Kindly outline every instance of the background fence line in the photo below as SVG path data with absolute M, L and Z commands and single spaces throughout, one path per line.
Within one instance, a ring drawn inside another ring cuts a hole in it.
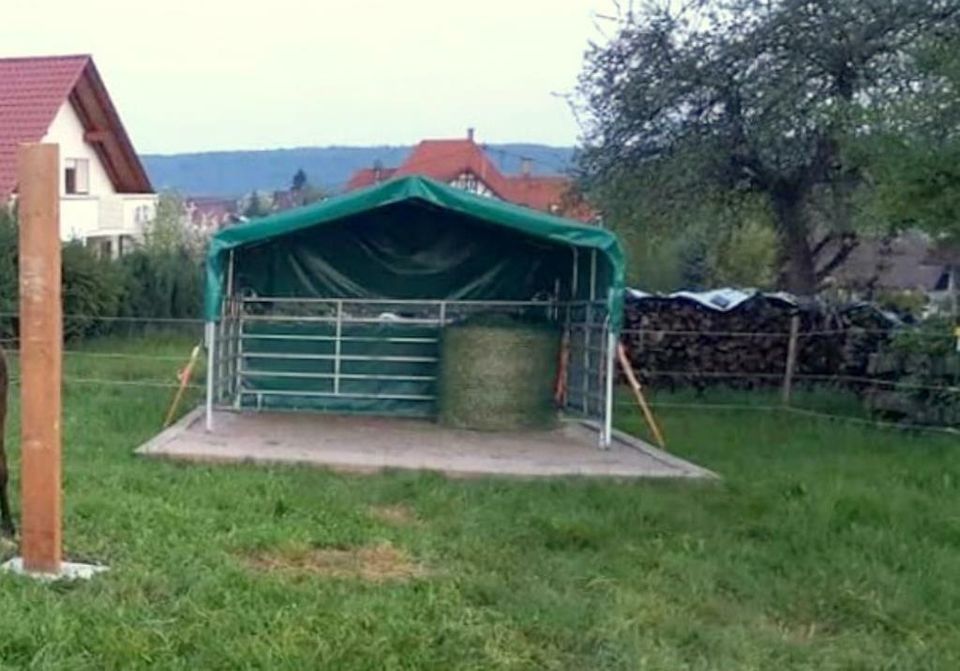
M 695 330 L 642 328 L 628 328 L 621 331 L 632 356 L 634 370 L 652 396 L 650 400 L 654 408 L 683 410 L 773 412 L 823 419 L 846 421 L 879 427 L 958 433 L 954 427 L 889 421 L 882 418 L 830 412 L 797 406 L 793 398 L 779 404 L 763 397 L 763 391 L 772 392 L 789 376 L 794 386 L 794 395 L 815 390 L 844 391 L 861 401 L 870 390 L 900 390 L 953 398 L 960 394 L 960 375 L 954 384 L 932 384 L 906 379 L 895 379 L 837 371 L 833 373 L 803 372 L 802 364 L 790 372 L 787 358 L 756 370 L 652 368 L 643 365 L 644 351 L 667 347 L 671 338 L 686 338 L 708 353 L 715 348 L 723 349 L 723 339 L 774 339 L 787 341 L 830 336 L 852 339 L 862 335 L 884 335 L 886 340 L 900 333 L 909 333 L 911 338 L 944 339 L 946 334 L 902 329 L 888 330 L 851 327 L 847 328 L 788 331 Z M 205 321 L 199 318 L 110 316 L 65 313 L 64 320 L 74 319 L 94 324 L 142 326 L 147 329 L 105 333 L 67 341 L 72 346 L 62 352 L 68 367 L 70 360 L 83 367 L 75 374 L 65 370 L 64 385 L 72 385 L 174 390 L 181 385 L 175 377 L 189 359 L 190 349 L 203 338 L 200 329 Z M 735 385 L 728 388 L 746 394 L 756 394 L 757 402 L 711 402 L 707 400 L 673 400 L 669 398 L 686 388 L 702 399 L 711 390 L 726 389 L 724 381 Z M 152 336 L 164 337 L 183 338 L 183 355 L 161 353 L 126 351 L 126 344 L 148 343 Z M 15 369 L 19 354 L 17 336 L 0 338 L 0 342 Z M 97 361 L 127 364 L 117 370 L 123 377 L 112 377 L 113 368 L 97 369 Z M 186 385 L 190 391 L 203 391 L 203 383 L 196 382 Z M 667 386 L 655 382 L 659 378 L 675 379 L 676 384 Z M 19 314 L 0 312 L 0 319 L 17 319 Z M 615 404 L 623 409 L 633 402 L 618 399 Z M 146 374 L 143 379 L 127 379 L 131 375 Z M 18 377 L 11 375 L 10 385 L 18 385 Z M 737 390 L 736 383 L 746 383 L 743 390 Z M 84 349 L 85 344 L 95 345 L 92 349 Z

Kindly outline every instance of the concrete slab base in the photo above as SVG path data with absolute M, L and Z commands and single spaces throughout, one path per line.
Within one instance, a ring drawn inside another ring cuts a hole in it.
M 59 573 L 48 573 L 28 571 L 24 569 L 22 557 L 15 557 L 0 565 L 0 571 L 12 573 L 45 582 L 49 582 L 61 580 L 89 580 L 98 574 L 110 570 L 107 566 L 91 564 L 70 562 L 62 562 Z
M 580 421 L 567 421 L 552 431 L 481 432 L 451 429 L 427 420 L 299 413 L 217 411 L 214 415 L 214 430 L 206 432 L 202 410 L 196 410 L 137 449 L 138 455 L 210 463 L 307 464 L 347 472 L 373 472 L 386 469 L 430 470 L 453 476 L 565 477 L 574 476 L 625 478 L 714 478 L 715 474 L 624 434 L 616 433 L 610 449 L 599 450 L 596 427 Z

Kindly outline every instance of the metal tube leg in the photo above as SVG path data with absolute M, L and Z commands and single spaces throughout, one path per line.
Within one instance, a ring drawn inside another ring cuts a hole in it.
M 617 345 L 617 338 L 612 330 L 608 330 L 606 358 L 605 402 L 604 415 L 604 427 L 601 447 L 608 450 L 612 441 L 613 403 L 615 366 L 614 365 L 615 353 Z
M 215 322 L 209 321 L 205 325 L 205 336 L 207 348 L 207 368 L 206 391 L 206 406 L 205 427 L 208 432 L 213 430 L 213 411 L 215 366 L 216 352 L 215 334 L 216 330 Z

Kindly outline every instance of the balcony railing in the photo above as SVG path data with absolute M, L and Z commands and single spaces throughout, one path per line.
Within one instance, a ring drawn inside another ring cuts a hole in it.
M 82 240 L 93 236 L 123 235 L 139 238 L 143 235 L 145 222 L 151 220 L 155 212 L 156 194 L 110 194 L 101 196 L 85 195 L 66 195 L 61 198 L 60 208 L 61 230 L 61 238 L 65 240 L 76 239 Z

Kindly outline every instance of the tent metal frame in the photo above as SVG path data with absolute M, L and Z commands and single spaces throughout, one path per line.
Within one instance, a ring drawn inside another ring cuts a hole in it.
M 562 325 L 569 348 L 564 412 L 600 422 L 599 447 L 608 448 L 612 438 L 614 359 L 616 352 L 616 334 L 611 330 L 607 299 L 597 297 L 597 250 L 589 251 L 589 277 L 585 298 L 578 299 L 581 250 L 572 246 L 571 300 L 512 301 L 482 300 L 309 298 L 287 297 L 251 297 L 237 295 L 234 284 L 234 253 L 231 249 L 226 270 L 226 294 L 219 322 L 207 321 L 204 328 L 207 353 L 206 398 L 206 429 L 213 430 L 214 408 L 238 410 L 244 406 L 244 397 L 253 396 L 256 410 L 262 408 L 264 396 L 330 397 L 396 400 L 435 403 L 435 396 L 344 392 L 342 380 L 433 381 L 433 376 L 342 373 L 343 361 L 386 361 L 432 363 L 423 357 L 391 357 L 345 354 L 342 346 L 347 342 L 362 340 L 387 340 L 398 343 L 430 340 L 421 336 L 377 338 L 345 335 L 345 327 L 352 325 L 393 323 L 442 328 L 473 312 L 506 312 L 541 310 L 552 320 Z M 246 351 L 243 343 L 250 338 L 334 343 L 332 354 Z M 301 390 L 245 390 L 244 381 L 259 375 L 294 380 L 332 379 L 332 392 Z M 284 371 L 261 373 L 245 365 L 252 358 L 331 361 L 334 369 L 329 373 Z M 325 323 L 334 325 L 334 335 L 248 335 L 246 327 L 255 323 Z M 416 316 L 388 317 L 396 309 Z

